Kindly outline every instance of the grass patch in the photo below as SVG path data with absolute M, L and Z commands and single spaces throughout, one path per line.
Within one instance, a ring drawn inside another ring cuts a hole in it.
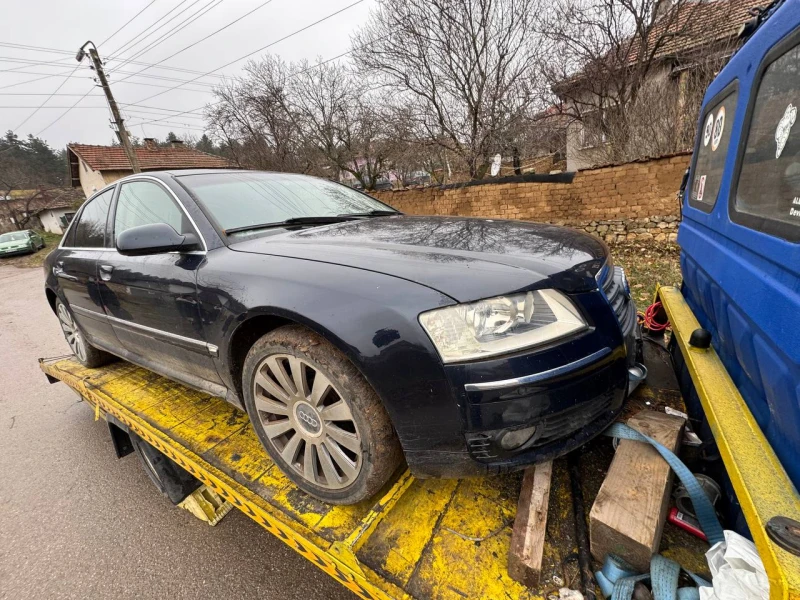
M 9 265 L 24 268 L 38 268 L 42 266 L 46 258 L 58 245 L 62 237 L 61 235 L 43 232 L 39 232 L 42 236 L 45 242 L 46 246 L 42 249 L 35 253 L 4 258 L 0 258 L 0 265 Z
M 611 246 L 612 255 L 616 264 L 624 268 L 630 284 L 632 295 L 639 309 L 643 310 L 652 303 L 655 290 L 657 285 L 680 285 L 682 279 L 679 261 L 679 248 L 676 244 L 662 245 L 650 245 L 633 242 L 623 242 Z

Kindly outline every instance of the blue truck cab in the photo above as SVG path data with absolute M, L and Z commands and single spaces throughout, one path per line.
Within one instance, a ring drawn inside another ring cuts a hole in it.
M 800 0 L 788 0 L 767 6 L 742 32 L 748 39 L 708 88 L 702 105 L 695 148 L 682 199 L 683 218 L 678 237 L 683 278 L 682 293 L 701 326 L 712 333 L 713 346 L 795 488 L 800 487 L 800 124 L 797 113 L 800 106 Z M 747 534 L 747 528 L 728 480 L 728 526 Z M 688 394 L 687 403 L 690 416 L 703 424 L 703 412 L 696 395 Z M 714 439 L 706 423 L 704 439 Z M 720 479 L 727 480 L 722 469 Z

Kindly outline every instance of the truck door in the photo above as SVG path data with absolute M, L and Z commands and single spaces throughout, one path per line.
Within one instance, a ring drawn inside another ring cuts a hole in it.
M 798 4 L 786 4 L 759 29 L 751 40 L 733 59 L 719 77 L 731 81 L 712 83 L 701 123 L 679 237 L 685 296 L 703 326 L 713 332 L 715 347 L 753 414 L 796 487 L 800 486 L 800 346 L 797 342 L 800 320 L 800 123 L 796 123 L 800 97 L 800 30 L 791 30 L 800 20 Z

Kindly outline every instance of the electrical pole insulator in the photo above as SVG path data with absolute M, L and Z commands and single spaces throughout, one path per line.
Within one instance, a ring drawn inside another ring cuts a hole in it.
M 141 170 L 135 150 L 132 145 L 117 104 L 112 94 L 108 80 L 104 71 L 103 65 L 96 48 L 92 42 L 88 52 L 101 86 L 106 96 L 115 123 L 117 128 L 117 134 L 132 168 L 133 173 L 140 173 Z M 83 49 L 91 42 L 87 42 L 79 52 L 76 58 L 80 62 L 84 55 Z

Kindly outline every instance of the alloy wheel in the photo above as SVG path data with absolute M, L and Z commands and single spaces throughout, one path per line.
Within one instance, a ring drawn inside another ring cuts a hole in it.
M 74 354 L 82 361 L 86 361 L 86 350 L 84 341 L 81 333 L 70 314 L 63 303 L 59 303 L 57 310 L 61 327 L 68 343 Z
M 308 482 L 325 489 L 339 489 L 347 487 L 358 477 L 363 461 L 361 438 L 350 408 L 333 382 L 308 361 L 291 355 L 277 354 L 265 358 L 256 368 L 253 386 L 253 398 L 262 429 L 284 461 Z

